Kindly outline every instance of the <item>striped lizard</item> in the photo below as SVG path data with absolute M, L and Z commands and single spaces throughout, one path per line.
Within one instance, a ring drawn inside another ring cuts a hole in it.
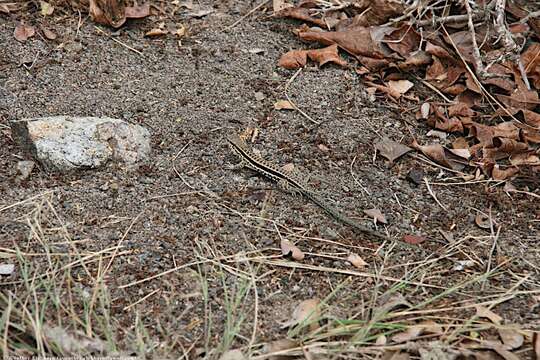
M 275 165 L 264 159 L 252 151 L 243 139 L 234 134 L 227 138 L 228 143 L 232 150 L 237 154 L 241 161 L 232 168 L 237 168 L 246 167 L 255 171 L 261 175 L 276 182 L 282 189 L 301 194 L 325 211 L 335 219 L 359 231 L 382 240 L 392 240 L 387 236 L 362 225 L 351 219 L 330 205 L 313 191 L 308 188 L 307 184 L 296 175 L 281 170 Z

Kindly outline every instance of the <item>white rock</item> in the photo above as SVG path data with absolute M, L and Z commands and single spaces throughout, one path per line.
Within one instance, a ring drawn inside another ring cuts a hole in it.
M 15 268 L 15 265 L 13 264 L 0 264 L 0 275 L 11 275 L 13 272 Z
M 87 117 L 56 116 L 15 121 L 11 123 L 13 135 L 22 146 L 30 150 L 38 161 L 47 169 L 65 172 L 80 169 L 94 168 L 102 166 L 109 161 L 116 161 L 131 165 L 148 158 L 151 152 L 149 131 L 141 126 L 130 124 L 121 120 L 104 117 Z

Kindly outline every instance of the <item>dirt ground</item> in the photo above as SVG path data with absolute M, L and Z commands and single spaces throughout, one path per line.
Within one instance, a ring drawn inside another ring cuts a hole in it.
M 368 319 L 373 309 L 386 302 L 389 288 L 423 310 L 449 308 L 436 314 L 443 323 L 464 322 L 475 314 L 473 304 L 506 297 L 490 308 L 509 324 L 518 324 L 521 329 L 540 329 L 538 300 L 540 280 L 540 208 L 538 199 L 522 194 L 509 195 L 491 182 L 468 183 L 413 154 L 400 159 L 392 168 L 374 151 L 374 144 L 384 136 L 408 144 L 415 137 L 425 140 L 428 129 L 414 119 L 414 103 L 395 104 L 381 96 L 373 103 L 353 69 L 307 66 L 288 86 L 289 97 L 320 126 L 295 111 L 274 111 L 273 103 L 284 98 L 285 86 L 295 73 L 276 66 L 280 55 L 290 49 L 307 47 L 292 34 L 297 22 L 270 18 L 259 10 L 228 31 L 223 30 L 258 4 L 250 1 L 224 2 L 201 1 L 201 6 L 215 11 L 199 20 L 180 14 L 166 20 L 168 25 L 185 24 L 189 34 L 179 42 L 175 37 L 147 38 L 143 36 L 158 20 L 154 18 L 132 21 L 107 37 L 89 19 L 68 13 L 51 17 L 50 24 L 60 36 L 54 42 L 37 36 L 21 44 L 13 38 L 14 21 L 6 16 L 0 17 L 0 249 L 21 249 L 24 253 L 39 252 L 46 238 L 53 252 L 101 252 L 109 257 L 88 263 L 88 271 L 97 277 L 117 244 L 122 246 L 101 282 L 108 291 L 117 347 L 128 353 L 158 357 L 209 353 L 209 349 L 246 348 L 288 336 L 282 326 L 300 301 L 312 298 L 324 299 L 328 319 Z M 54 115 L 107 116 L 146 126 L 152 134 L 153 158 L 135 170 L 114 165 L 67 175 L 48 173 L 37 167 L 27 180 L 17 181 L 17 161 L 32 158 L 11 139 L 10 120 Z M 279 190 L 275 185 L 247 170 L 229 169 L 237 160 L 226 146 L 225 135 L 251 127 L 261 132 L 252 145 L 267 159 L 281 165 L 292 163 L 297 170 L 310 174 L 310 183 L 347 214 L 367 225 L 373 224 L 362 210 L 376 208 L 384 212 L 389 224 L 377 228 L 400 241 L 404 235 L 420 235 L 428 239 L 415 250 L 389 243 L 381 244 L 336 222 L 306 200 Z M 71 270 L 75 288 L 91 294 L 96 285 L 80 266 Z M 281 257 L 280 238 L 294 242 L 307 256 L 301 262 Z M 2 293 L 20 291 L 21 268 L 0 278 Z M 499 235 L 477 226 L 473 218 L 482 213 L 492 215 Z M 411 169 L 422 170 L 439 205 L 425 184 L 416 185 L 406 178 Z M 222 345 L 230 330 L 228 318 L 245 317 L 228 346 Z M 38 273 L 51 269 L 44 256 L 29 257 Z M 352 251 L 369 263 L 359 270 L 345 260 Z M 144 329 L 145 349 L 135 347 L 139 327 Z M 486 280 L 466 282 L 496 268 Z M 448 288 L 460 285 L 459 290 L 435 298 Z M 229 296 L 238 296 L 238 307 L 231 307 Z M 430 263 L 421 249 L 436 253 Z M 455 266 L 466 259 L 471 263 L 462 270 Z M 153 279 L 125 287 L 155 275 Z M 40 224 L 38 232 L 31 224 Z

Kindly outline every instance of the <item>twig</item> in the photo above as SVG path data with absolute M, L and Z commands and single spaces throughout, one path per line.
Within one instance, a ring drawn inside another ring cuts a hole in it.
M 221 30 L 225 32 L 231 29 L 237 25 L 252 14 L 263 6 L 268 3 L 269 0 L 264 0 L 264 1 L 252 9 L 250 11 L 235 22 L 229 26 Z
M 518 190 L 508 190 L 507 193 L 519 193 L 534 197 L 540 199 L 540 195 L 538 195 L 534 193 L 526 191 Z
M 24 200 L 14 203 L 10 205 L 6 205 L 6 206 L 0 208 L 0 212 L 4 211 L 17 206 L 21 205 L 25 203 L 36 199 L 40 197 L 48 195 L 54 193 L 54 191 L 46 191 L 46 192 L 39 194 L 33 196 Z
M 527 125 L 520 121 L 515 117 L 513 113 L 510 112 L 506 106 L 505 106 L 496 98 L 489 92 L 485 88 L 479 80 L 474 72 L 467 63 L 464 58 L 459 49 L 448 32 L 444 26 L 442 27 L 449 41 L 452 45 L 454 49 L 459 56 L 463 64 L 468 72 L 471 76 L 482 92 L 488 99 L 492 101 L 509 116 L 512 120 L 517 122 L 523 125 Z M 495 105 L 494 107 L 491 103 L 490 105 L 495 109 Z
M 478 74 L 481 79 L 486 79 L 486 71 L 482 61 L 480 51 L 476 39 L 476 35 L 473 22 L 472 15 L 472 10 L 469 3 L 469 0 L 463 0 L 464 5 L 466 9 L 468 18 L 468 26 L 472 42 L 472 54 L 475 65 L 476 70 Z
M 290 98 L 287 92 L 289 86 L 299 74 L 302 70 L 304 68 L 299 68 L 295 73 L 288 81 L 285 86 L 284 91 L 284 93 L 287 99 L 292 106 L 297 111 L 307 119 L 317 125 L 320 125 L 320 122 L 317 121 L 312 118 L 298 107 Z
M 129 283 L 124 285 L 121 285 L 117 288 L 121 289 L 129 287 L 136 285 L 155 279 L 182 269 L 196 265 L 203 264 L 236 257 L 237 254 L 227 256 L 223 256 L 213 259 L 206 259 L 194 261 L 180 265 L 160 273 L 151 276 L 146 278 Z M 255 252 L 259 252 L 258 250 L 256 251 L 252 251 L 245 254 L 246 255 Z
M 252 283 L 252 287 L 254 295 L 254 310 L 253 329 L 251 339 L 250 337 L 249 348 L 250 348 L 255 344 L 258 325 L 258 319 L 259 305 L 258 292 L 255 275 L 250 263 L 248 261 L 248 265 L 250 269 L 251 279 Z
M 440 96 L 448 103 L 450 103 L 454 102 L 447 97 L 438 89 L 430 83 L 427 81 L 418 77 L 417 78 L 416 76 L 417 80 L 421 81 L 424 85 L 428 87 L 432 90 L 434 91 Z
M 423 20 L 413 23 L 413 25 L 422 26 L 430 25 L 447 24 L 456 24 L 468 21 L 469 15 L 458 15 L 442 17 L 436 17 L 431 19 Z M 473 21 L 477 20 L 481 18 L 483 14 L 480 12 L 475 12 L 471 14 Z
M 510 58 L 517 63 L 522 78 L 527 90 L 531 89 L 525 70 L 520 57 L 518 53 L 519 49 L 506 25 L 505 14 L 506 0 L 496 0 L 495 9 L 496 15 L 495 22 L 496 24 L 495 29 L 501 39 L 503 46 L 509 55 L 511 54 Z
M 94 26 L 96 30 L 103 34 L 112 40 L 123 46 L 132 51 L 142 56 L 143 56 L 143 53 L 136 49 L 130 46 L 111 36 L 97 26 Z
M 491 270 L 491 266 L 493 255 L 497 246 L 497 242 L 499 237 L 501 226 L 498 226 L 496 234 L 494 234 L 493 224 L 494 224 L 493 220 L 491 218 L 492 213 L 491 212 L 491 207 L 489 211 L 490 221 L 490 226 L 491 234 L 493 238 L 493 242 L 489 256 L 486 271 L 488 274 Z M 485 281 L 482 285 L 482 290 L 484 289 Z
M 133 303 L 123 308 L 124 311 L 126 311 L 132 307 L 142 302 L 151 296 L 160 291 L 162 290 L 160 289 L 155 289 L 155 290 L 151 292 L 145 296 Z
M 432 190 L 426 177 L 423 178 L 423 179 L 425 183 L 429 193 L 433 198 L 435 201 L 443 210 L 448 211 L 448 209 L 443 205 L 440 202 Z
M 516 50 L 517 46 L 512 37 L 506 26 L 505 15 L 506 0 L 496 0 L 495 8 L 496 16 L 495 20 L 496 24 L 495 28 L 501 38 L 503 45 L 508 51 L 513 52 Z
M 324 272 L 341 274 L 361 277 L 370 278 L 375 278 L 379 277 L 383 280 L 394 282 L 401 282 L 405 284 L 438 289 L 447 289 L 446 287 L 429 284 L 421 282 L 405 280 L 387 276 L 377 276 L 379 275 L 363 272 L 353 271 L 328 267 L 297 263 L 288 261 L 276 261 L 260 260 L 256 259 L 246 258 L 248 260 L 268 265 L 291 268 L 296 269 L 300 269 Z
M 533 18 L 540 17 L 540 11 L 534 11 L 536 12 L 532 12 L 527 15 L 522 19 L 520 21 L 521 24 L 523 24 L 527 22 L 531 19 Z
M 358 179 L 354 172 L 353 167 L 356 161 L 357 157 L 358 156 L 355 156 L 352 161 L 350 165 L 350 171 L 351 175 L 360 188 L 369 196 L 371 196 L 370 192 L 366 189 Z

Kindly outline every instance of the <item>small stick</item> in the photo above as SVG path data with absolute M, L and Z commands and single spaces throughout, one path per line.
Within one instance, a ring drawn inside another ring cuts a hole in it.
M 493 223 L 491 209 L 490 207 L 489 214 L 490 223 L 491 237 L 493 238 L 493 242 L 489 256 L 488 261 L 486 272 L 486 274 L 490 272 L 491 270 L 491 266 L 493 255 L 497 246 L 497 244 L 500 232 L 501 227 L 499 226 L 498 226 L 496 234 L 494 234 Z M 482 289 L 483 291 L 485 286 L 485 282 L 484 281 L 482 285 Z
M 104 31 L 98 27 L 94 25 L 94 26 L 98 31 L 106 36 L 112 40 L 123 46 L 132 51 L 142 56 L 143 56 L 143 53 L 130 46 L 111 36 Z
M 432 190 L 426 177 L 423 178 L 423 179 L 425 183 L 429 193 L 433 198 L 436 202 L 443 210 L 448 211 L 448 209 L 441 204 Z
M 225 32 L 231 29 L 237 25 L 256 11 L 266 4 L 270 0 L 264 0 L 261 3 L 252 9 L 238 20 L 229 26 L 221 30 Z
M 132 307 L 142 302 L 151 296 L 160 291 L 162 290 L 160 289 L 155 289 L 155 290 L 151 292 L 145 296 L 133 303 L 123 308 L 124 311 L 126 311 Z
M 299 68 L 295 73 L 289 80 L 286 84 L 284 89 L 284 93 L 287 99 L 292 106 L 297 111 L 307 119 L 317 125 L 320 125 L 320 122 L 317 121 L 312 118 L 298 107 L 290 98 L 287 92 L 289 86 L 299 74 L 302 70 L 304 68 Z
M 480 53 L 476 39 L 476 35 L 472 15 L 472 10 L 469 3 L 469 0 L 463 0 L 467 12 L 468 20 L 468 26 L 471 37 L 472 43 L 472 54 L 475 64 L 476 69 L 481 79 L 484 79 L 486 76 L 486 71 L 482 61 Z
M 506 0 L 496 0 L 495 8 L 496 14 L 495 20 L 496 24 L 495 29 L 499 35 L 502 41 L 504 47 L 508 53 L 512 54 L 511 59 L 517 62 L 519 71 L 523 81 L 528 90 L 532 89 L 531 88 L 523 64 L 520 57 L 517 53 L 519 49 L 506 25 L 505 15 Z

